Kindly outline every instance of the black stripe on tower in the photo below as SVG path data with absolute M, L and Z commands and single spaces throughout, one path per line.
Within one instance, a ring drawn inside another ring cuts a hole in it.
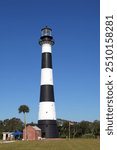
M 55 101 L 54 98 L 54 90 L 53 85 L 41 85 L 40 92 L 40 102 L 49 101 L 54 102 Z
M 41 68 L 52 68 L 52 57 L 51 53 L 47 52 L 43 52 L 45 53 L 42 53 L 42 64 Z
M 56 120 L 39 120 L 38 123 L 39 128 L 41 128 L 42 136 L 42 137 L 51 138 L 57 138 L 58 136 L 58 131 L 57 124 Z

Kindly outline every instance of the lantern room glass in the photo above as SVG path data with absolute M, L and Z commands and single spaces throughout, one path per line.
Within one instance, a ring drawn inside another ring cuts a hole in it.
M 46 27 L 44 28 L 43 28 L 41 32 L 41 36 L 53 36 L 51 34 L 52 30 L 50 28 Z

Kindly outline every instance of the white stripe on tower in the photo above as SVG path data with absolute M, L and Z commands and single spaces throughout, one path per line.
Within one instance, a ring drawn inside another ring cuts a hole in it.
M 40 105 L 40 112 L 39 116 L 40 120 L 56 120 L 55 107 L 55 106 L 54 102 L 41 102 Z
M 41 70 L 41 85 L 53 85 L 53 78 L 52 69 L 50 68 L 44 68 L 42 69 Z
M 51 45 L 47 43 L 44 43 L 42 46 L 42 53 L 47 52 L 51 53 Z

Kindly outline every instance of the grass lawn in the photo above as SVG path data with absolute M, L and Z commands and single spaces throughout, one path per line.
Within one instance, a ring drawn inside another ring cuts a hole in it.
M 70 140 L 50 140 L 34 141 L 18 141 L 11 143 L 3 143 L 1 144 L 0 142 L 0 150 L 99 150 L 100 148 L 99 138 L 98 140 L 96 139 L 76 139 L 72 140 L 72 139 Z

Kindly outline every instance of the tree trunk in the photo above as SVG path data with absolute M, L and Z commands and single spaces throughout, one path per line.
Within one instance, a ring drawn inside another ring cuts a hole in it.
M 25 131 L 25 136 L 24 134 L 25 140 L 27 140 L 27 136 L 26 125 L 26 113 L 24 113 L 24 119 Z

